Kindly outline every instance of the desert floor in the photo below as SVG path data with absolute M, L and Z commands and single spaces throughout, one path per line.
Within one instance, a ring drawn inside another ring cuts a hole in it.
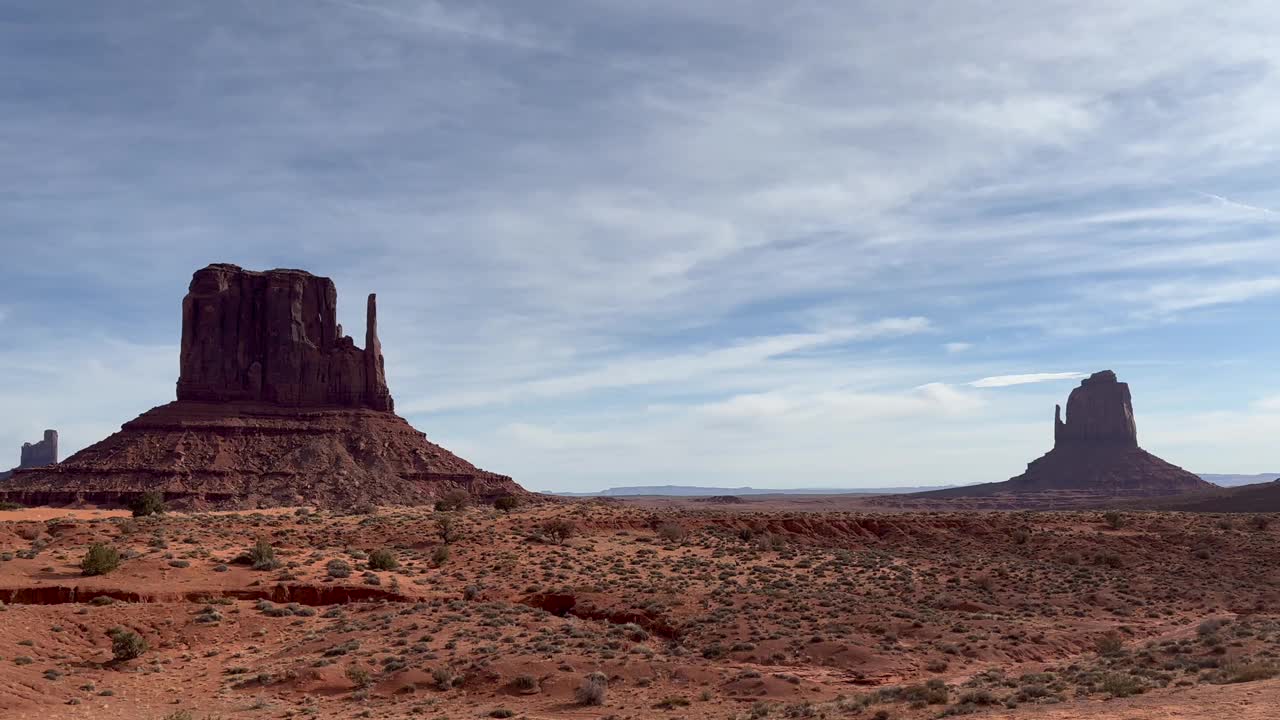
M 388 508 L 354 514 L 290 510 L 129 517 L 116 511 L 41 509 L 0 511 L 0 718 L 175 718 L 240 718 L 927 718 L 968 715 L 989 718 L 1280 718 L 1280 614 L 1280 523 L 1258 516 L 1072 512 L 833 512 L 820 503 L 805 512 L 758 505 L 582 501 L 537 504 L 505 514 L 481 507 L 452 512 Z M 108 543 L 122 554 L 118 569 L 84 577 L 80 563 L 93 543 Z M 112 627 L 137 636 L 147 647 L 136 659 L 114 659 Z

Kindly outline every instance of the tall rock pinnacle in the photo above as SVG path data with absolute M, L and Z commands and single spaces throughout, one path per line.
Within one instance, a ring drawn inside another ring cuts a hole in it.
M 390 412 L 395 408 L 386 383 L 376 325 L 375 297 L 369 297 L 366 349 L 357 348 L 350 337 L 341 336 L 336 319 L 337 292 L 332 280 L 298 270 L 247 271 L 235 265 L 215 264 L 195 272 L 183 304 L 183 326 L 177 398 L 181 401 L 258 401 L 293 407 L 361 407 Z

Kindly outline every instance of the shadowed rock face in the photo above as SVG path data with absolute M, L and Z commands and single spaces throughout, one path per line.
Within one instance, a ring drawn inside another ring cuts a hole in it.
M 31 468 L 52 465 L 58 463 L 58 433 L 54 430 L 45 430 L 41 441 L 34 443 L 24 443 L 21 451 L 19 468 Z
M 1061 417 L 1061 406 L 1055 406 L 1055 447 L 1070 445 L 1112 445 L 1137 447 L 1137 432 L 1129 386 L 1118 381 L 1115 372 L 1108 370 L 1093 374 L 1071 392 L 1067 405 L 1067 419 L 1065 424 Z
M 195 272 L 183 304 L 183 328 L 177 396 L 179 401 L 260 401 L 296 407 L 361 407 L 392 412 L 394 405 L 386 384 L 381 346 L 377 336 L 375 295 L 368 296 L 365 349 L 356 347 L 352 338 L 343 336 L 336 320 L 337 294 L 332 280 L 298 270 L 247 271 L 235 265 L 215 264 Z

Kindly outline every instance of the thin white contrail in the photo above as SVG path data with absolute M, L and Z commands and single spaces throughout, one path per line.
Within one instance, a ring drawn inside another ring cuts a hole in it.
M 1275 210 L 1243 203 L 1215 194 L 1198 191 L 1193 191 L 1197 195 L 1214 200 L 1225 205 L 1262 213 L 1273 216 L 1278 214 Z

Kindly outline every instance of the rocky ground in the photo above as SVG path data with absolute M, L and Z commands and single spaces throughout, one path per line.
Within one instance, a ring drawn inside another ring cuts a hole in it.
M 496 510 L 379 509 L 348 515 L 302 509 L 132 518 L 121 512 L 43 509 L 0 511 L 0 716 L 7 718 L 576 718 L 929 718 L 966 715 L 994 718 L 1265 718 L 1280 702 L 1280 587 L 1280 525 L 1263 516 L 1071 512 L 803 512 L 742 507 L 664 508 L 592 500 Z

